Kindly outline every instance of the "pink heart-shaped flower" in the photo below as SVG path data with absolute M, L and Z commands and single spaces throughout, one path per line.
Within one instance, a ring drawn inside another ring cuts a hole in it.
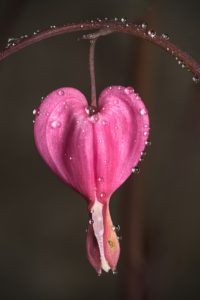
M 112 194 L 130 175 L 133 168 L 137 165 L 145 146 L 149 132 L 149 121 L 147 111 L 139 96 L 135 94 L 133 89 L 129 87 L 113 86 L 104 90 L 99 97 L 98 109 L 89 106 L 83 94 L 74 88 L 64 88 L 56 90 L 49 94 L 43 101 L 37 111 L 34 126 L 34 130 L 35 142 L 38 150 L 45 161 L 49 166 L 62 180 L 84 196 L 87 199 L 90 216 L 90 220 L 87 235 L 87 252 L 89 261 L 99 274 L 103 268 L 106 272 L 110 269 L 115 270 L 119 256 L 120 251 L 119 242 L 113 226 L 109 211 L 109 201 Z

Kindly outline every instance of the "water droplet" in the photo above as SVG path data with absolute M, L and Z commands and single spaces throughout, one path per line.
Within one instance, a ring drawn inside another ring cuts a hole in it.
M 181 65 L 183 62 L 180 60 L 178 60 L 178 64 Z
M 82 23 L 80 27 L 83 28 L 84 26 Z
M 100 183 L 103 182 L 103 178 L 102 177 L 98 177 L 97 181 Z
M 138 174 L 140 171 L 139 167 L 135 166 L 137 167 L 135 167 L 132 169 L 132 173 Z
M 14 46 L 20 42 L 20 38 L 16 38 L 12 37 L 8 39 L 7 43 L 6 48 L 9 48 Z
M 106 194 L 103 192 L 100 193 L 100 197 L 101 199 L 105 198 Z
M 35 120 L 33 120 L 32 122 L 34 125 L 35 121 Z
M 119 101 L 120 100 L 116 99 L 113 101 L 113 105 L 114 103 L 115 105 L 119 103 Z
M 148 34 L 151 38 L 154 38 L 156 36 L 156 32 L 154 30 L 150 30 L 149 29 Z
M 161 37 L 166 40 L 169 40 L 169 38 L 168 34 L 164 33 L 162 33 Z
M 186 66 L 183 62 L 181 65 L 181 69 L 182 67 L 184 69 Z
M 120 225 L 116 225 L 118 226 L 113 226 L 113 230 L 119 232 L 120 230 Z
M 53 122 L 52 120 L 51 127 L 55 129 L 56 128 L 60 128 L 61 126 L 61 122 L 56 120 L 54 120 Z
M 33 33 L 33 35 L 37 35 L 40 31 L 39 29 L 37 30 Z
M 144 131 L 143 135 L 146 136 L 148 135 L 148 132 L 146 131 Z
M 121 17 L 121 22 L 124 23 L 128 20 L 127 19 L 123 17 L 122 19 Z
M 15 42 L 16 40 L 16 38 L 12 37 L 10 39 L 9 37 L 7 43 L 9 44 Z
M 102 120 L 101 124 L 102 122 L 102 125 L 106 126 L 104 125 L 107 125 L 107 121 L 106 120 Z
M 58 93 L 59 97 L 60 96 L 64 95 L 64 91 L 63 90 L 59 90 Z
M 116 18 L 115 16 L 114 21 L 116 21 L 117 23 L 118 19 L 117 16 Z
M 147 113 L 145 109 L 143 108 L 141 109 L 139 110 L 141 111 L 139 111 L 142 116 L 146 114 Z
M 140 162 L 141 161 L 143 161 L 146 155 L 146 152 L 141 152 Z
M 91 226 L 94 222 L 94 220 L 90 219 L 89 222 L 89 223 Z
M 126 87 L 124 90 L 125 94 L 128 94 L 126 95 L 133 93 L 134 93 L 134 89 L 131 87 Z
M 108 17 L 105 17 L 104 20 L 107 21 L 108 21 Z
M 199 84 L 200 78 L 196 75 L 192 77 L 192 81 L 197 84 L 198 82 Z
M 51 25 L 50 27 L 51 29 L 55 29 L 56 27 L 56 25 Z
M 90 116 L 94 115 L 97 111 L 97 108 L 94 106 L 89 106 L 85 107 L 85 109 L 86 113 Z
M 147 140 L 145 143 L 146 146 L 151 146 L 151 141 Z
M 118 273 L 118 271 L 117 270 L 113 270 L 112 272 L 114 276 L 115 274 L 115 277 Z
M 95 114 L 91 116 L 90 119 L 92 122 L 96 122 L 100 119 L 99 118 L 98 114 Z
M 129 25 L 130 24 L 126 23 L 126 27 L 129 27 Z
M 69 160 L 71 161 L 73 159 L 72 156 L 69 156 Z
M 101 22 L 103 21 L 99 18 L 97 18 L 98 23 L 99 22 Z
M 37 109 L 34 109 L 33 111 L 33 115 L 36 115 L 37 113 Z
M 141 24 L 141 28 L 144 30 L 146 30 L 148 25 L 146 22 L 144 22 Z
M 117 238 L 118 240 L 122 240 L 122 236 L 118 236 Z

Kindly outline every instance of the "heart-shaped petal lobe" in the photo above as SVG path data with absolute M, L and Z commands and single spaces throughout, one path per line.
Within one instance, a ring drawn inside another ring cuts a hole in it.
M 109 201 L 112 194 L 130 175 L 133 168 L 137 165 L 145 146 L 149 132 L 149 120 L 147 111 L 139 96 L 135 94 L 133 89 L 128 87 L 114 86 L 104 90 L 99 97 L 99 103 L 98 110 L 94 110 L 90 108 L 83 94 L 74 88 L 64 88 L 56 90 L 49 94 L 43 101 L 37 111 L 34 126 L 34 130 L 35 142 L 38 150 L 45 161 L 49 166 L 62 180 L 84 196 L 88 202 L 88 208 L 90 212 L 91 221 L 89 225 L 87 236 L 87 251 L 89 260 L 99 274 L 103 268 L 106 272 L 110 269 L 115 270 L 120 252 L 119 243 L 110 217 L 109 208 Z

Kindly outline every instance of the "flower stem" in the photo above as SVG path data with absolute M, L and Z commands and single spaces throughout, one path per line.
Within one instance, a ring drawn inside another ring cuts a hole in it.
M 96 39 L 91 39 L 90 42 L 89 60 L 90 77 L 91 83 L 91 105 L 95 107 L 97 107 L 96 90 L 95 72 L 94 60 L 95 50 L 96 43 L 97 39 L 95 38 Z
M 50 28 L 40 31 L 35 31 L 32 35 L 28 36 L 26 35 L 22 37 L 15 39 L 16 41 L 7 44 L 5 48 L 0 51 L 0 61 L 26 47 L 48 38 L 66 33 L 82 31 L 93 30 L 98 30 L 97 34 L 102 31 L 106 34 L 113 32 L 116 32 L 128 34 L 141 38 L 154 44 L 158 46 L 174 57 L 178 62 L 181 62 L 182 66 L 193 73 L 193 78 L 194 82 L 199 82 L 200 76 L 200 64 L 191 57 L 188 53 L 183 51 L 174 44 L 168 40 L 167 35 L 163 34 L 158 34 L 153 30 L 149 29 L 146 23 L 137 24 L 128 22 L 127 23 L 123 17 L 121 20 L 102 20 L 98 19 L 94 21 L 90 21 L 79 23 L 66 24 L 61 26 L 50 26 Z M 90 34 L 94 36 L 96 33 Z

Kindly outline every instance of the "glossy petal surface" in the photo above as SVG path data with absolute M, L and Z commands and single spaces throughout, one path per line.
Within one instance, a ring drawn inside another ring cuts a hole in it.
M 149 121 L 147 111 L 139 96 L 135 94 L 133 89 L 119 86 L 114 86 L 104 90 L 99 97 L 99 104 L 98 111 L 92 115 L 89 113 L 88 104 L 83 94 L 77 90 L 72 88 L 63 88 L 52 92 L 44 99 L 39 108 L 36 115 L 34 128 L 35 142 L 39 152 L 45 161 L 54 172 L 66 183 L 83 195 L 88 200 L 88 207 L 91 211 L 92 225 L 89 226 L 87 238 L 87 251 L 89 260 L 95 269 L 100 273 L 102 269 L 106 271 L 110 269 L 114 270 L 118 260 L 120 250 L 118 240 L 116 234 L 113 230 L 108 206 L 111 195 L 129 176 L 139 160 L 147 139 L 149 130 Z

